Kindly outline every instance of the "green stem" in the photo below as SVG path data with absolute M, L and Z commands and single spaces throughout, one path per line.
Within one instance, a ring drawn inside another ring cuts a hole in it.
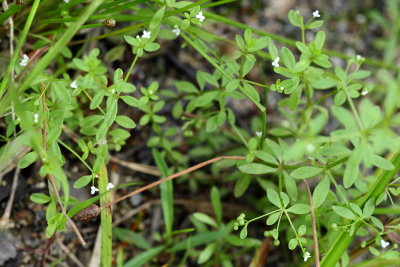
M 1 98 L 7 85 L 9 81 L 10 75 L 11 74 L 18 59 L 19 53 L 25 43 L 26 38 L 28 34 L 40 3 L 40 0 L 35 0 L 31 8 L 31 10 L 28 17 L 23 30 L 22 31 L 18 39 L 18 42 L 14 52 L 8 65 L 6 73 L 0 86 L 0 98 Z
M 127 72 L 125 77 L 124 82 L 128 82 L 127 81 L 131 73 L 133 68 L 135 65 L 138 58 L 138 56 L 136 53 L 134 60 L 133 60 L 128 72 Z
M 357 201 L 356 205 L 362 206 L 367 201 L 371 198 L 376 198 L 382 193 L 383 193 L 386 187 L 389 183 L 392 178 L 396 174 L 400 167 L 400 153 L 396 153 L 392 159 L 392 164 L 396 167 L 392 170 L 387 170 L 383 171 L 364 197 Z M 321 263 L 321 267 L 334 267 L 348 247 L 352 243 L 354 236 L 350 236 L 349 232 L 342 232 L 336 239 L 323 259 Z M 355 232 L 361 225 L 360 221 L 356 223 Z
M 111 207 L 106 208 L 101 210 L 101 223 L 100 227 L 101 233 L 101 253 L 100 258 L 101 258 L 100 262 L 102 267 L 111 267 L 112 263 L 112 220 Z M 108 191 L 107 188 L 109 182 L 108 179 L 107 169 L 105 165 L 104 165 L 101 171 L 98 175 L 99 175 L 98 182 L 99 190 L 99 194 L 103 196 L 100 197 L 100 205 L 103 206 L 110 203 L 110 194 L 106 192 Z
M 202 12 L 205 14 L 206 18 L 212 20 L 224 23 L 235 27 L 243 30 L 250 29 L 252 30 L 252 32 L 261 36 L 268 36 L 273 40 L 296 48 L 296 41 L 277 35 L 265 32 L 261 30 L 251 27 L 247 25 L 231 19 L 225 16 L 221 16 L 210 12 Z M 393 64 L 389 64 L 383 61 L 375 59 L 370 58 L 366 58 L 364 62 L 365 64 L 370 65 L 375 67 L 386 68 L 392 70 L 400 70 L 399 66 Z M 323 48 L 322 52 L 328 55 L 348 60 L 352 58 L 344 53 L 336 51 L 324 49 Z
M 70 147 L 59 139 L 57 139 L 57 142 L 67 149 L 68 150 L 76 157 L 89 169 L 91 173 L 94 173 L 93 170 L 87 162 L 76 152 Z
M 352 99 L 349 94 L 346 87 L 343 88 L 343 89 L 345 93 L 350 106 L 353 113 L 355 117 L 360 130 L 363 131 L 364 129 L 363 125 L 357 110 L 356 109 L 352 100 Z
M 348 205 L 349 205 L 349 203 L 346 196 L 342 190 L 342 188 L 338 185 L 331 172 L 329 171 L 331 170 L 327 170 L 326 173 L 328 176 L 330 180 L 334 185 L 336 189 L 336 190 L 344 202 Z

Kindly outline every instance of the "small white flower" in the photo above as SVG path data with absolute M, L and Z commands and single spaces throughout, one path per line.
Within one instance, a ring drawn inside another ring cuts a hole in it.
M 308 259 L 308 258 L 312 257 L 311 256 L 309 252 L 307 251 L 306 251 L 303 256 L 305 263 Z
M 114 186 L 111 182 L 109 183 L 108 184 L 106 189 L 109 190 L 115 187 Z
M 97 173 L 95 176 L 95 178 L 98 178 L 99 177 Z
M 278 56 L 277 59 L 276 57 L 272 63 L 272 66 L 277 67 L 279 67 L 279 62 L 280 58 Z
M 357 55 L 356 58 L 358 61 L 362 60 L 364 58 L 360 55 Z
M 173 30 L 171 31 L 177 35 L 175 36 L 179 36 L 180 34 L 180 30 L 177 25 L 175 25 Z
M 260 131 L 256 131 L 256 134 L 259 138 L 262 134 L 262 132 Z
M 144 30 L 142 36 L 143 39 L 150 39 L 151 35 L 151 31 L 147 32 L 148 31 Z
M 200 22 L 203 22 L 205 18 L 201 10 L 196 16 L 196 18 L 200 20 Z
M 364 96 L 368 94 L 369 92 L 366 90 L 365 90 L 360 93 Z
M 114 94 L 116 93 L 116 90 L 114 89 L 112 89 L 111 93 Z
M 38 122 L 39 114 L 35 113 L 34 116 L 34 123 L 37 124 Z
M 23 58 L 20 63 L 21 66 L 26 66 L 28 62 L 29 58 L 26 54 L 23 54 Z
M 390 242 L 386 242 L 385 240 L 381 240 L 381 244 L 382 248 L 385 248 L 390 245 Z
M 70 85 L 71 88 L 76 89 L 78 87 L 77 84 L 76 80 L 74 80 Z
M 65 3 L 69 3 L 69 0 L 64 0 Z
M 96 193 L 96 192 L 100 190 L 94 186 L 91 186 L 91 193 L 92 195 Z
M 315 10 L 312 14 L 313 14 L 313 17 L 320 17 L 319 10 Z
M 141 38 L 138 34 L 136 37 L 140 42 Z

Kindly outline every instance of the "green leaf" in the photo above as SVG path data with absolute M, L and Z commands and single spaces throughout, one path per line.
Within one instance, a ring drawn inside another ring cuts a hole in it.
M 199 255 L 198 262 L 199 265 L 203 264 L 209 260 L 214 252 L 216 248 L 217 243 L 209 243 L 205 248 Z
M 371 216 L 369 217 L 372 223 L 380 229 L 381 229 L 382 232 L 384 230 L 384 226 L 381 221 L 377 218 L 373 216 Z
M 299 236 L 303 236 L 306 232 L 306 226 L 304 225 L 300 225 L 298 229 L 298 234 Z
M 365 218 L 369 218 L 373 213 L 375 209 L 375 198 L 370 198 L 365 204 L 363 208 L 362 216 L 365 220 Z
M 361 102 L 360 109 L 360 115 L 362 123 L 365 128 L 369 129 L 375 126 L 381 121 L 382 117 L 381 111 L 379 106 L 374 105 L 370 100 L 366 98 Z
M 197 212 L 193 214 L 194 218 L 198 220 L 199 221 L 214 227 L 216 228 L 218 227 L 216 221 L 208 215 L 204 213 L 198 212 Z
M 149 43 L 145 45 L 143 49 L 148 52 L 153 52 L 159 50 L 160 46 L 158 43 Z
M 139 254 L 125 263 L 124 267 L 134 267 L 141 266 L 148 262 L 152 260 L 166 248 L 166 246 L 158 246 L 145 251 L 145 252 Z
M 101 103 L 104 97 L 104 93 L 102 92 L 98 92 L 92 99 L 91 103 L 90 104 L 90 109 L 95 109 L 100 106 Z
M 299 16 L 301 16 L 296 12 L 294 10 L 290 10 L 288 14 L 288 17 L 289 21 L 293 26 L 300 27 L 302 26 L 301 20 L 299 20 Z
M 219 93 L 218 91 L 208 91 L 201 95 L 202 96 L 197 97 L 196 104 L 197 107 L 201 107 L 206 105 L 212 102 L 214 99 Z
M 309 29 L 313 29 L 318 28 L 322 26 L 323 26 L 324 22 L 323 20 L 317 20 L 315 21 L 314 21 L 309 24 L 304 28 Z
M 248 50 L 252 52 L 260 50 L 268 46 L 269 42 L 270 42 L 270 38 L 268 37 L 261 37 L 263 38 L 256 39 L 254 45 Z
M 215 115 L 211 117 L 207 120 L 206 127 L 206 131 L 208 132 L 212 132 L 216 130 L 218 126 L 218 115 Z
M 310 206 L 308 204 L 298 203 L 299 204 L 295 204 L 286 210 L 288 211 L 286 212 L 290 212 L 296 214 L 306 214 L 310 212 Z
M 343 183 L 346 189 L 353 185 L 357 178 L 358 178 L 359 172 L 359 167 L 361 160 L 361 156 L 357 149 L 356 149 L 349 158 L 346 164 L 346 167 L 343 178 Z
M 127 35 L 124 35 L 124 38 L 126 42 L 132 46 L 139 46 L 140 43 L 138 39 Z M 74 63 L 76 64 L 75 61 Z
M 270 42 L 269 46 L 268 50 L 269 48 L 269 52 L 272 60 L 275 60 L 278 56 L 278 51 L 275 45 L 271 42 Z
M 281 52 L 282 60 L 285 65 L 288 69 L 293 69 L 296 62 L 295 63 L 295 58 L 292 52 L 288 48 L 284 47 L 281 50 Z
M 152 247 L 144 237 L 140 234 L 136 233 L 129 229 L 116 227 L 117 228 L 113 228 L 113 232 L 118 239 L 124 242 L 126 242 L 135 246 L 141 249 L 147 250 L 152 248 Z
M 372 158 L 372 164 L 382 169 L 387 170 L 393 170 L 394 168 L 393 164 L 388 160 L 378 155 L 373 155 Z
M 274 164 L 278 164 L 277 160 L 269 153 L 264 151 L 256 150 L 253 152 L 256 157 L 268 163 Z
M 302 167 L 298 168 L 295 170 L 290 174 L 293 178 L 298 179 L 304 179 L 313 177 L 323 172 L 324 170 L 324 169 L 319 167 L 305 166 L 306 167 Z
M 334 103 L 339 106 L 345 103 L 346 99 L 346 95 L 344 91 L 342 90 L 341 90 L 337 93 L 336 94 L 334 98 Z
M 266 222 L 267 225 L 272 225 L 276 222 L 277 222 L 279 218 L 281 213 L 280 212 L 276 212 L 276 213 L 271 214 L 268 218 Z
M 248 164 L 241 165 L 239 168 L 239 170 L 245 173 L 252 174 L 262 174 L 271 173 L 276 171 L 276 168 L 273 168 L 263 164 L 255 163 L 246 163 Z
M 178 90 L 178 91 L 183 92 L 189 93 L 193 93 L 197 94 L 198 92 L 197 88 L 191 83 L 190 82 L 182 81 L 175 81 L 175 83 L 174 83 Z
M 208 83 L 215 86 L 216 87 L 220 86 L 219 85 L 217 80 L 214 76 L 209 73 L 202 71 L 198 71 L 196 74 L 196 78 L 198 83 L 200 87 L 200 88 L 204 89 L 205 84 Z
M 161 202 L 164 219 L 165 226 L 167 235 L 171 235 L 173 229 L 174 215 L 174 200 L 173 185 L 172 181 L 166 181 L 160 185 Z M 164 158 L 161 154 L 157 149 L 152 149 L 152 154 L 158 168 L 162 172 L 162 177 L 167 177 L 171 174 L 168 166 Z
M 356 217 L 354 213 L 349 209 L 344 207 L 338 206 L 332 206 L 333 211 L 340 216 L 345 218 L 354 220 Z
M 30 196 L 30 200 L 35 203 L 42 204 L 43 204 L 47 203 L 51 201 L 51 197 L 48 196 L 48 195 L 41 193 L 35 193 Z
M 288 246 L 290 250 L 294 250 L 297 246 L 298 242 L 296 238 L 294 238 L 290 240 Z
M 247 232 L 248 234 L 247 228 L 248 224 L 245 224 L 240 233 L 240 237 L 241 239 L 245 239 L 247 236 Z
M 120 98 L 128 105 L 134 107 L 139 107 L 139 105 L 140 107 L 139 100 L 131 96 L 121 96 Z
M 107 102 L 107 110 L 105 115 L 104 124 L 108 127 L 112 125 L 116 117 L 118 109 L 117 100 L 112 97 Z
M 118 115 L 115 120 L 117 124 L 125 128 L 130 128 L 128 129 L 135 128 L 136 125 L 134 121 L 128 117 L 123 115 Z
M 314 42 L 315 46 L 318 50 L 321 50 L 324 44 L 325 40 L 325 33 L 323 31 L 319 31 L 316 35 Z
M 217 187 L 213 186 L 211 190 L 211 195 L 210 197 L 214 212 L 217 218 L 217 222 L 220 223 L 222 222 L 222 208 L 219 191 Z
M 348 75 L 348 80 L 363 79 L 371 75 L 371 72 L 369 71 L 364 70 L 360 70 L 355 72 L 354 72 Z
M 256 89 L 251 85 L 247 83 L 243 83 L 243 91 L 247 97 L 253 101 L 259 103 L 260 101 L 260 97 Z
M 296 200 L 297 198 L 298 193 L 297 186 L 295 181 L 289 174 L 284 171 L 283 174 L 284 179 L 284 183 L 286 190 L 288 194 L 292 200 Z
M 234 196 L 237 198 L 241 196 L 242 196 L 249 186 L 251 182 L 251 178 L 250 175 L 241 175 L 236 181 L 234 188 Z
M 149 25 L 149 29 L 152 30 L 157 27 L 159 27 L 162 21 L 166 7 L 167 6 L 164 6 L 156 12 L 153 16 L 151 20 Z
M 351 203 L 349 204 L 352 211 L 360 217 L 362 217 L 362 212 L 361 208 L 357 205 L 353 203 Z
M 79 178 L 79 179 L 74 182 L 73 187 L 76 188 L 80 188 L 84 187 L 90 183 L 92 181 L 93 177 L 92 175 L 85 175 L 87 176 L 83 176 Z
M 65 103 L 69 103 L 71 98 L 71 94 L 70 93 L 65 86 L 65 82 L 61 81 L 55 81 L 51 83 L 52 92 L 56 95 L 59 101 Z
M 270 188 L 267 188 L 267 197 L 269 201 L 273 204 L 278 207 L 280 207 L 282 206 L 278 193 L 274 190 Z
M 18 168 L 23 169 L 27 167 L 37 160 L 38 158 L 38 156 L 36 152 L 34 151 L 30 152 L 29 152 L 22 157 L 19 161 L 18 164 Z
M 173 117 L 176 119 L 177 119 L 182 115 L 183 111 L 183 106 L 181 101 L 177 101 L 173 107 L 172 112 Z
M 326 198 L 330 190 L 330 181 L 328 177 L 325 177 L 315 188 L 313 192 L 312 199 L 314 208 L 317 208 L 322 205 Z

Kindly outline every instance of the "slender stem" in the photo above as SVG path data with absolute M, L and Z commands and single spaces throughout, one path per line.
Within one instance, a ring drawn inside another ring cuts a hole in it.
M 327 170 L 326 173 L 328 176 L 330 180 L 334 185 L 336 189 L 336 190 L 344 202 L 348 205 L 349 203 L 346 196 L 345 195 L 341 189 L 341 188 L 337 183 L 332 174 L 330 170 Z
M 56 141 L 68 150 L 76 157 L 89 169 L 91 173 L 94 173 L 93 170 L 87 162 L 78 154 L 70 147 L 62 141 L 59 139 Z
M 364 129 L 364 128 L 359 115 L 358 112 L 355 107 L 351 97 L 350 96 L 348 92 L 346 87 L 343 88 L 343 89 L 345 93 L 350 106 L 353 113 L 355 117 L 360 130 L 363 131 Z
M 316 227 L 315 213 L 312 198 L 311 191 L 308 184 L 306 180 L 304 178 L 303 182 L 307 185 L 306 186 L 308 193 L 309 201 L 311 210 L 312 228 L 313 232 L 314 248 L 315 261 L 316 267 L 320 267 L 319 251 L 318 240 L 318 235 Z
M 134 195 L 154 187 L 162 183 L 176 178 L 196 170 L 201 168 L 205 166 L 223 159 L 238 160 L 245 160 L 246 158 L 242 156 L 220 156 L 203 162 L 191 167 L 187 169 L 174 174 L 162 179 L 145 186 L 138 189 L 119 198 L 111 202 L 100 207 L 101 211 L 102 210 L 121 201 Z
M 101 210 L 101 223 L 100 227 L 101 229 L 101 256 L 100 254 L 101 261 L 100 261 L 103 267 L 111 267 L 112 263 L 112 219 L 111 208 L 109 207 Z M 107 205 L 110 201 L 110 193 L 108 193 L 107 187 L 109 182 L 108 179 L 107 169 L 105 164 L 99 174 L 99 178 L 98 183 L 100 196 L 101 194 L 100 200 L 100 205 Z
M 247 225 L 248 224 L 252 222 L 258 220 L 262 218 L 270 215 L 280 211 L 280 209 L 276 210 L 270 212 L 257 217 L 247 221 Z
M 133 60 L 128 72 L 127 72 L 125 77 L 124 82 L 127 82 L 128 79 L 137 60 L 138 59 L 138 55 L 136 53 L 134 60 Z
M 26 38 L 28 34 L 32 24 L 40 3 L 40 0 L 35 0 L 31 8 L 31 10 L 27 19 L 23 30 L 18 38 L 18 42 L 14 52 L 8 65 L 8 67 L 5 75 L 4 76 L 2 83 L 0 85 L 0 98 L 1 98 L 5 89 L 7 85 L 11 74 L 13 70 L 19 55 L 19 53 L 25 43 Z
M 396 153 L 393 157 L 391 162 L 396 167 L 392 170 L 386 170 L 382 172 L 380 176 L 376 179 L 375 183 L 371 186 L 367 194 L 362 198 L 357 201 L 356 205 L 362 206 L 371 198 L 375 198 L 379 196 L 383 192 L 390 181 L 400 168 L 400 153 Z M 321 263 L 321 267 L 334 267 L 341 257 L 353 240 L 354 236 L 352 236 L 347 232 L 342 232 L 336 239 L 324 257 Z M 361 225 L 361 222 L 355 222 L 355 230 L 356 232 Z

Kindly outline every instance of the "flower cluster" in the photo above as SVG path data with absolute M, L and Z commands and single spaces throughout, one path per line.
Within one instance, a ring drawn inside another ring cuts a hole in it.
M 99 191 L 99 189 L 94 186 L 91 186 L 91 193 L 92 195 Z M 108 184 L 106 190 L 109 190 L 115 187 L 111 182 L 109 183 Z
M 22 66 L 26 66 L 28 63 L 29 57 L 25 54 L 23 54 L 23 58 L 19 64 Z
M 151 31 L 148 31 L 144 30 L 142 36 L 137 35 L 136 38 L 140 40 L 143 39 L 150 39 L 151 37 Z
M 245 225 L 246 221 L 245 223 L 245 214 L 243 213 L 241 213 L 237 218 L 233 228 L 234 230 L 238 230 L 239 228 L 239 226 L 241 226 Z
M 278 56 L 277 59 L 276 57 L 272 63 L 272 66 L 277 67 L 279 67 L 279 62 L 280 58 Z

